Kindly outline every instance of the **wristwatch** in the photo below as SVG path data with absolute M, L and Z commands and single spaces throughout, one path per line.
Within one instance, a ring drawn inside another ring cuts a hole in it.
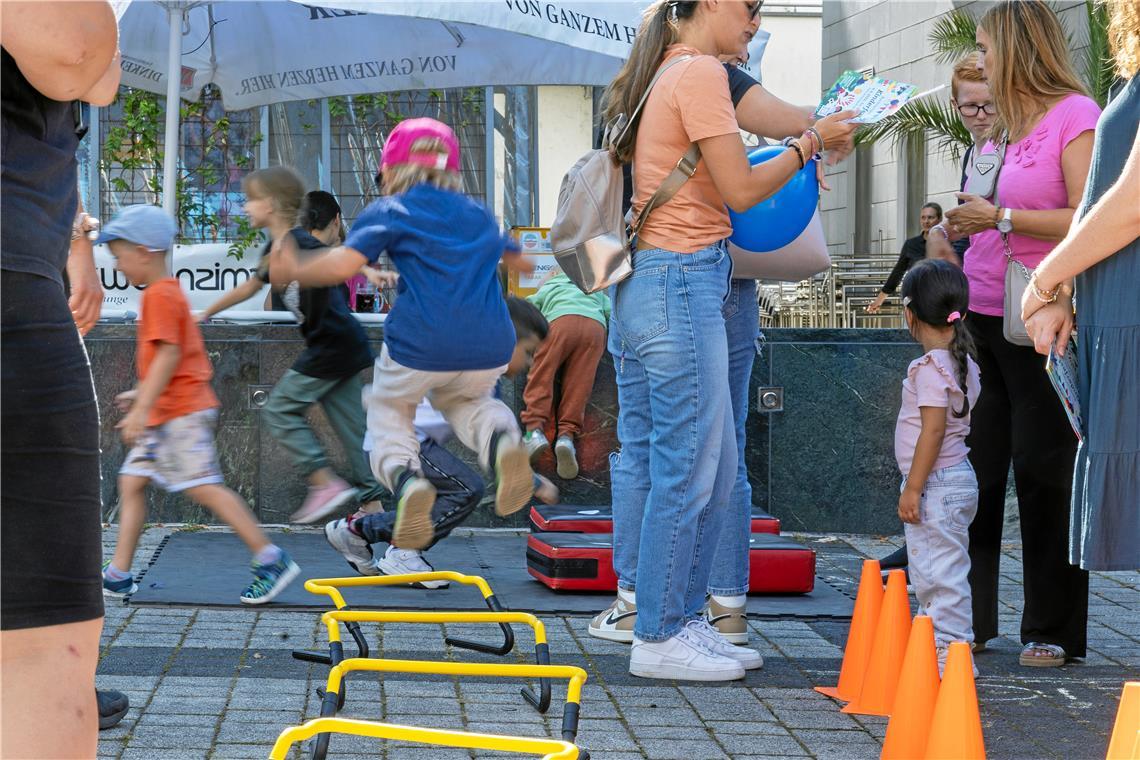
M 1012 216 L 1012 209 L 1007 207 L 1003 211 L 1001 219 L 997 222 L 996 227 L 999 232 L 1003 234 L 1008 234 L 1013 231 Z

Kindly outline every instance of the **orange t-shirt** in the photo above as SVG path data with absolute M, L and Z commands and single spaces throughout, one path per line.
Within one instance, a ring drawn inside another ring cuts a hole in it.
M 634 219 L 692 143 L 710 137 L 739 133 L 729 90 L 727 73 L 723 65 L 713 56 L 700 54 L 696 49 L 675 44 L 667 49 L 662 63 L 679 55 L 693 55 L 692 59 L 678 63 L 665 72 L 654 87 L 643 109 L 636 140 L 633 162 L 634 195 L 633 212 Z M 695 252 L 731 235 L 731 227 L 726 205 L 702 159 L 693 175 L 667 203 L 654 208 L 641 230 L 640 237 L 653 246 L 684 253 Z
M 211 387 L 212 367 L 205 351 L 203 339 L 197 323 L 193 320 L 187 299 L 176 278 L 164 278 L 146 287 L 142 295 L 137 340 L 137 368 L 140 381 L 145 378 L 160 343 L 177 345 L 181 350 L 180 360 L 169 382 L 156 401 L 147 420 L 147 426 L 156 426 L 178 417 L 220 405 Z

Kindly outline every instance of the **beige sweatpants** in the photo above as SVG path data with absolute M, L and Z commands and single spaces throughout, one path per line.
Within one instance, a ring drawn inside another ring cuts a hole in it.
M 373 443 L 370 459 L 373 473 L 390 490 L 394 491 L 396 474 L 399 468 L 419 471 L 419 443 L 413 424 L 416 407 L 425 396 L 447 421 L 460 441 L 478 455 L 481 466 L 491 470 L 490 445 L 493 434 L 502 433 L 506 441 L 518 442 L 520 435 L 513 411 L 493 395 L 498 380 L 505 370 L 505 366 L 487 370 L 436 372 L 411 369 L 392 360 L 385 345 L 376 361 L 372 386 L 364 392 L 368 431 Z

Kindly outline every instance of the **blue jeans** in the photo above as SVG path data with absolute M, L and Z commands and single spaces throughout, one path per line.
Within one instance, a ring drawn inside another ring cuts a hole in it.
M 708 591 L 719 595 L 730 596 L 747 594 L 749 582 L 749 542 L 751 531 L 752 492 L 745 456 L 746 446 L 746 425 L 750 401 L 750 381 L 755 359 L 759 352 L 759 312 L 755 280 L 733 279 L 723 311 L 727 341 L 729 368 L 728 376 L 738 456 L 736 479 L 722 525 L 721 535 L 712 568 Z
M 937 645 L 944 646 L 955 641 L 973 642 L 972 603 L 968 576 L 971 566 L 969 552 L 969 529 L 978 509 L 978 482 L 973 468 L 968 460 L 931 472 L 924 486 L 919 509 L 920 523 L 903 525 L 908 553 L 908 571 L 914 584 L 920 612 L 931 617 Z M 899 490 L 906 486 L 905 477 Z
M 655 249 L 633 253 L 633 275 L 613 288 L 610 343 L 616 370 L 619 403 L 618 434 L 622 449 L 611 456 L 615 563 L 621 587 L 636 590 L 638 613 L 634 636 L 645 641 L 665 641 L 702 612 L 723 516 L 727 510 L 738 465 L 728 382 L 728 356 L 723 313 L 732 265 L 722 243 L 691 254 Z

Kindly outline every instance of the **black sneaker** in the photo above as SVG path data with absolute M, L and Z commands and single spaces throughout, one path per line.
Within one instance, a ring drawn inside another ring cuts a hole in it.
M 101 690 L 97 689 L 96 693 L 99 713 L 99 730 L 108 729 L 118 724 L 129 710 L 129 698 L 124 694 L 115 690 Z

